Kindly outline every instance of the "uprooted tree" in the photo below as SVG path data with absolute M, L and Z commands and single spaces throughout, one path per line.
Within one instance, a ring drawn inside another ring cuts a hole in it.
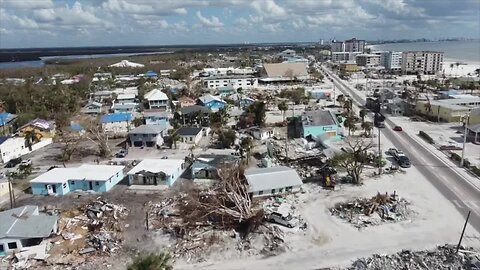
M 332 165 L 339 167 L 346 170 L 347 174 L 352 178 L 352 182 L 356 184 L 361 184 L 361 174 L 365 166 L 369 163 L 369 159 L 368 150 L 372 148 L 374 145 L 372 140 L 366 140 L 362 138 L 351 138 L 346 140 L 348 147 L 342 148 L 342 152 L 335 155 L 331 160 Z
M 81 142 L 82 136 L 77 132 L 72 132 L 65 129 L 61 129 L 58 133 L 58 142 L 61 144 L 62 148 L 61 161 L 65 162 L 70 160 L 75 153 L 79 150 L 79 143 Z
M 208 225 L 218 229 L 228 230 L 235 229 L 240 233 L 241 237 L 245 237 L 249 233 L 256 229 L 263 221 L 264 214 L 263 209 L 253 202 L 248 193 L 248 187 L 246 182 L 243 177 L 243 169 L 236 166 L 224 166 L 218 170 L 219 179 L 211 188 L 204 190 L 191 186 L 187 193 L 179 203 L 179 208 L 180 216 L 184 217 L 183 220 L 182 228 L 187 229 L 193 229 L 199 226 Z
M 98 156 L 103 157 L 107 157 L 111 155 L 111 150 L 109 144 L 109 138 L 107 133 L 103 129 L 98 118 L 92 119 L 83 119 L 81 124 L 84 128 L 86 132 L 85 137 L 93 143 L 97 148 Z

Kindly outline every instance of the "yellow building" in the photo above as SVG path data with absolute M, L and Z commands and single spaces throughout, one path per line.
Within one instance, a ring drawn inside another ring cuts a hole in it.
M 417 101 L 416 106 L 416 111 L 421 114 L 436 118 L 442 122 L 461 122 L 464 116 L 469 113 L 473 110 L 480 108 L 480 98 L 476 99 L 454 99 L 434 100 L 430 101 L 430 107 L 428 101 Z M 480 121 L 476 117 L 480 118 L 480 116 L 476 116 L 470 119 L 474 121 Z
M 359 69 L 356 63 L 340 63 L 340 71 L 341 73 L 354 72 L 358 72 L 359 70 Z
M 34 130 L 38 140 L 49 138 L 53 138 L 55 134 L 55 131 L 52 124 L 45 120 L 38 118 L 17 129 L 18 134 L 22 137 L 23 137 L 27 134 L 33 130 L 33 132 Z
M 478 108 L 471 110 L 469 114 L 468 125 L 479 125 L 480 123 L 480 107 Z

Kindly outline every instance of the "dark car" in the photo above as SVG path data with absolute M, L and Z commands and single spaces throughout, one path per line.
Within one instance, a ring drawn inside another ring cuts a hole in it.
M 398 163 L 400 167 L 404 168 L 408 168 L 411 167 L 411 163 L 409 159 L 407 158 L 409 157 L 404 156 L 400 156 L 398 159 Z
M 128 150 L 126 149 L 121 149 L 115 156 L 118 158 L 123 158 L 127 156 L 128 152 Z
M 400 126 L 396 126 L 392 129 L 395 131 L 403 131 L 402 127 Z
M 12 160 L 8 161 L 5 167 L 8 168 L 12 168 L 21 163 L 22 161 L 22 159 L 20 158 L 16 158 L 14 159 L 10 159 Z

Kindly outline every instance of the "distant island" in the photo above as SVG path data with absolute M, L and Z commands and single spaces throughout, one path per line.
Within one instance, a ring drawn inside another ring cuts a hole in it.
M 476 41 L 480 39 L 466 38 L 444 38 L 434 39 L 420 38 L 418 39 L 402 39 L 388 40 L 384 40 L 366 41 L 371 45 L 383 44 L 400 43 L 407 43 L 426 42 L 442 42 L 463 41 Z

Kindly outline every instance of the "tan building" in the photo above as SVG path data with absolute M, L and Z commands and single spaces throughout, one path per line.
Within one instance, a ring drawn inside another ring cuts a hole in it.
M 402 72 L 406 74 L 435 74 L 443 70 L 443 52 L 429 51 L 408 51 L 402 53 Z
M 341 73 L 358 72 L 359 70 L 358 65 L 355 63 L 340 63 L 339 68 L 340 66 L 340 71 Z
M 0 198 L 1 200 L 4 196 L 8 196 L 9 192 L 9 182 L 7 178 L 2 178 L 4 179 L 0 179 Z
M 434 100 L 430 101 L 430 107 L 428 101 L 418 101 L 416 105 L 416 111 L 421 114 L 426 115 L 432 117 L 436 117 L 439 121 L 446 122 L 461 122 L 464 116 L 474 110 L 475 111 L 480 108 L 480 98 L 474 99 L 468 98 L 470 99 L 454 99 Z M 471 123 L 473 126 L 474 121 L 478 121 L 477 116 L 471 118 Z
M 380 62 L 381 56 L 376 54 L 360 54 L 356 56 L 356 62 L 358 66 L 362 66 L 368 68 L 376 67 L 380 65 Z

